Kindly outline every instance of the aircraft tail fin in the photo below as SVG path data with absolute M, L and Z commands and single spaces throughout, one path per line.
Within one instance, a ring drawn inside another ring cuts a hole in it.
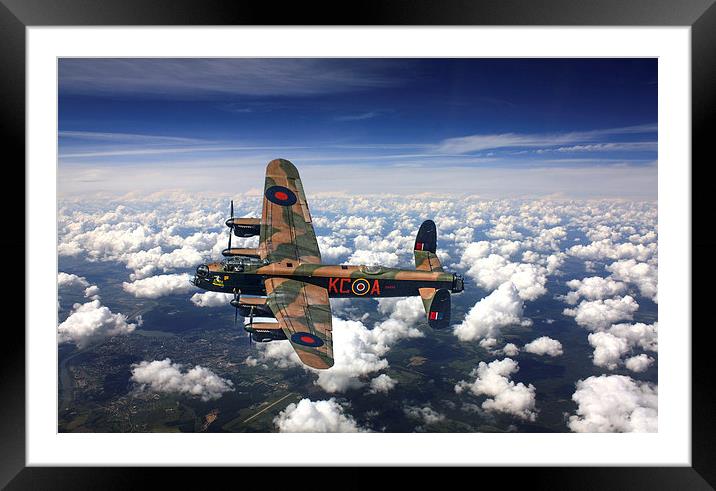
M 445 289 L 441 289 L 437 290 L 433 288 L 420 288 L 419 292 L 425 308 L 429 326 L 434 329 L 442 329 L 450 325 L 451 301 L 451 297 L 449 291 Z
M 416 237 L 414 248 L 416 270 L 442 272 L 443 270 L 440 261 L 436 254 L 437 236 L 437 232 L 435 224 L 432 220 L 426 220 L 421 225 Z
M 414 250 L 416 269 L 421 271 L 444 272 L 436 252 L 437 240 L 437 232 L 435 223 L 431 220 L 426 220 L 421 225 L 415 240 Z M 420 288 L 419 292 L 426 312 L 428 323 L 432 329 L 442 329 L 448 326 L 450 322 L 451 299 L 449 291 L 445 289 L 425 288 Z

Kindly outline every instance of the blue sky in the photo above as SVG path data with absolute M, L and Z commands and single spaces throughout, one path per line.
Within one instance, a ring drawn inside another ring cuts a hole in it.
M 276 157 L 289 158 L 312 179 L 307 192 L 353 192 L 353 186 L 369 186 L 372 192 L 467 194 L 489 197 L 537 197 L 541 196 L 655 198 L 657 166 L 657 59 L 61 59 L 59 63 L 59 193 L 154 191 L 165 189 L 201 190 L 208 187 L 222 192 L 241 193 L 261 186 L 265 162 Z M 238 176 L 229 185 L 226 172 Z

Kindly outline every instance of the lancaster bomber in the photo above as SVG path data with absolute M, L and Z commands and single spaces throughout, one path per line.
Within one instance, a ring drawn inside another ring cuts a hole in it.
M 230 304 L 236 308 L 236 314 L 249 319 L 244 328 L 255 342 L 288 340 L 303 363 L 318 370 L 333 367 L 332 320 L 329 298 L 351 298 L 420 296 L 425 307 L 428 324 L 437 330 L 450 324 L 451 294 L 463 291 L 463 276 L 444 271 L 436 254 L 437 231 L 433 221 L 427 219 L 418 230 L 414 248 L 416 270 L 368 265 L 331 265 L 322 263 L 319 249 L 302 183 L 297 168 L 289 160 L 275 159 L 267 165 L 261 218 L 235 218 L 231 201 L 231 216 L 225 223 L 230 228 L 228 248 L 222 251 L 225 260 L 198 266 L 192 283 L 205 290 L 234 294 Z M 259 246 L 255 249 L 230 247 L 232 234 L 238 237 L 259 236 Z M 255 317 L 275 318 L 277 322 L 254 322 Z

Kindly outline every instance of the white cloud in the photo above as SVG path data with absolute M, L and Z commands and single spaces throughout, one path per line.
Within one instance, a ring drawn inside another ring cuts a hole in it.
M 633 259 L 629 259 L 615 262 L 607 266 L 606 269 L 611 272 L 614 278 L 623 281 L 636 285 L 643 296 L 651 299 L 656 302 L 658 291 L 658 272 L 656 266 L 644 262 L 639 263 Z
M 547 271 L 544 267 L 534 264 L 514 263 L 497 254 L 490 254 L 489 256 L 475 260 L 465 273 L 477 283 L 476 284 L 488 290 L 492 290 L 509 281 L 516 287 L 520 296 L 524 300 L 534 300 L 547 292 L 545 287 Z
M 625 364 L 626 368 L 631 371 L 639 373 L 645 371 L 653 364 L 655 360 L 651 357 L 645 354 L 640 354 L 626 359 Z
M 628 369 L 636 372 L 645 371 L 655 360 L 643 354 L 629 358 L 625 364 L 622 358 L 637 347 L 647 351 L 657 352 L 658 348 L 658 323 L 651 325 L 637 323 L 635 324 L 617 324 L 604 331 L 593 333 L 588 336 L 589 343 L 594 349 L 593 359 L 594 365 L 604 367 L 612 371 L 624 363 Z
M 520 249 L 520 242 L 502 239 L 492 241 L 486 241 L 472 242 L 466 245 L 463 251 L 458 267 L 467 269 L 472 267 L 478 259 L 483 259 L 491 254 L 495 254 L 507 258 L 516 254 Z
M 190 282 L 190 274 L 170 274 L 164 275 L 154 276 L 129 283 L 123 281 L 123 289 L 127 292 L 139 298 L 158 298 L 164 296 L 171 295 L 184 294 L 196 289 Z
M 381 313 L 390 315 L 387 319 L 376 324 L 373 329 L 369 329 L 361 322 L 340 319 L 333 316 L 334 366 L 327 370 L 319 371 L 316 383 L 329 393 L 344 392 L 349 389 L 363 386 L 362 377 L 387 367 L 388 363 L 383 357 L 395 343 L 404 338 L 422 337 L 423 333 L 414 326 L 416 322 L 425 317 L 424 307 L 419 297 L 408 297 L 384 299 L 379 300 L 379 309 Z
M 332 317 L 334 366 L 325 370 L 314 370 L 302 364 L 289 343 L 282 341 L 258 344 L 260 360 L 271 362 L 282 368 L 297 366 L 317 374 L 316 384 L 329 393 L 340 393 L 363 387 L 367 376 L 388 367 L 388 361 L 382 357 L 388 352 L 395 343 L 404 338 L 422 337 L 423 333 L 413 324 L 425 317 L 424 308 L 419 297 L 379 299 L 379 311 L 390 316 L 383 321 L 376 323 L 372 330 L 361 322 Z M 381 383 L 387 383 L 389 377 L 384 378 L 378 377 Z
M 89 287 L 90 283 L 83 277 L 74 274 L 70 274 L 63 272 L 59 272 L 57 278 L 58 287 L 61 288 L 75 286 L 79 286 L 85 288 Z
M 493 134 L 478 134 L 461 137 L 449 138 L 443 141 L 439 147 L 440 151 L 447 153 L 467 153 L 491 149 L 520 147 L 533 147 L 537 148 L 550 147 L 567 144 L 584 143 L 592 142 L 597 139 L 603 138 L 608 135 L 619 134 L 641 133 L 650 127 L 653 132 L 654 126 L 633 126 L 631 127 L 603 129 L 578 132 L 569 132 L 546 134 L 507 133 Z
M 393 389 L 398 382 L 386 374 L 382 374 L 370 380 L 370 392 L 375 394 L 376 393 L 386 393 Z
M 598 300 L 623 294 L 626 290 L 626 284 L 612 279 L 593 276 L 581 280 L 577 279 L 571 280 L 565 284 L 574 291 L 570 292 L 566 295 L 566 302 L 571 305 L 575 305 L 581 297 L 590 300 Z
M 593 376 L 577 382 L 575 392 L 571 398 L 578 404 L 577 413 L 569 417 L 568 425 L 571 430 L 577 432 L 656 432 L 658 427 L 658 387 L 650 383 L 635 381 L 629 377 L 620 375 L 604 375 L 597 377 Z
M 658 352 L 658 322 L 651 324 L 638 323 L 632 324 L 616 324 L 610 327 L 608 332 L 616 336 L 623 338 L 629 343 L 630 347 L 638 347 L 646 351 Z
M 341 433 L 366 431 L 357 425 L 356 421 L 351 416 L 344 413 L 343 407 L 332 398 L 327 400 L 312 401 L 304 397 L 298 404 L 291 403 L 274 419 L 274 423 L 280 432 L 324 432 Z
M 409 417 L 420 420 L 424 424 L 433 424 L 445 420 L 445 415 L 442 414 L 436 411 L 429 406 L 420 407 L 418 406 L 406 406 L 404 409 L 404 413 Z
M 550 338 L 546 336 L 542 336 L 525 345 L 523 349 L 527 352 L 538 355 L 547 355 L 551 357 L 559 356 L 563 354 L 562 344 L 558 341 Z
M 182 371 L 183 365 L 171 362 L 170 358 L 148 362 L 144 361 L 132 365 L 132 373 L 131 380 L 138 385 L 139 390 L 149 390 L 153 392 L 184 394 L 199 397 L 204 401 L 219 399 L 225 392 L 233 391 L 233 383 L 229 380 L 221 378 L 209 369 L 197 365 L 185 372 Z
M 506 282 L 488 296 L 482 299 L 474 306 L 470 310 L 463 321 L 454 328 L 454 334 L 462 341 L 469 341 L 489 339 L 497 339 L 501 334 L 501 328 L 522 322 L 523 303 L 518 291 L 511 282 Z
M 329 369 L 319 371 L 316 384 L 328 393 L 344 392 L 350 389 L 361 388 L 364 384 L 360 379 L 369 374 L 383 369 L 388 366 L 388 361 L 380 357 L 370 331 L 360 322 L 340 319 L 333 317 L 334 366 Z
M 512 343 L 508 343 L 501 349 L 503 350 L 499 350 L 497 354 L 504 354 L 504 355 L 509 357 L 513 357 L 517 356 L 520 352 L 519 348 L 514 344 Z
M 338 239 L 332 236 L 328 237 L 318 235 L 317 240 L 321 254 L 322 262 L 331 262 L 336 260 L 339 258 L 347 256 L 353 251 L 347 247 Z
M 622 297 L 617 297 L 613 299 L 587 301 L 583 301 L 574 309 L 564 309 L 564 315 L 573 316 L 578 324 L 590 330 L 594 331 L 606 329 L 612 324 L 621 320 L 632 320 L 633 314 L 639 307 L 637 303 L 630 295 Z
M 388 252 L 364 250 L 357 250 L 350 256 L 346 262 L 346 264 L 355 265 L 371 265 L 376 264 L 388 267 L 395 267 L 400 263 L 400 259 L 396 253 L 392 252 Z
M 487 411 L 501 412 L 511 414 L 520 418 L 532 421 L 536 419 L 535 401 L 536 393 L 535 387 L 530 384 L 526 386 L 521 382 L 516 384 L 511 379 L 511 375 L 519 370 L 518 363 L 508 357 L 502 360 L 496 360 L 490 363 L 480 362 L 477 368 L 472 371 L 470 375 L 476 377 L 473 382 L 459 381 L 455 386 L 455 391 L 459 394 L 466 390 L 477 396 L 484 395 L 489 396 L 480 406 Z
M 267 343 L 258 343 L 255 345 L 258 350 L 259 357 L 262 362 L 272 362 L 277 368 L 305 367 L 288 341 L 276 341 Z
M 220 307 L 228 305 L 233 297 L 233 295 L 229 293 L 207 291 L 200 293 L 196 293 L 189 299 L 193 304 L 199 307 Z
M 105 337 L 132 333 L 138 324 L 129 323 L 126 315 L 120 313 L 114 314 L 107 306 L 102 306 L 100 300 L 96 299 L 83 304 L 74 304 L 73 309 L 68 318 L 58 326 L 58 342 L 74 342 L 80 349 L 93 341 Z
M 590 333 L 588 337 L 589 344 L 594 347 L 593 360 L 594 365 L 606 368 L 610 370 L 616 369 L 621 360 L 621 357 L 629 351 L 629 346 L 626 340 L 607 332 L 599 332 L 595 333 Z
M 608 259 L 616 260 L 625 259 L 634 259 L 640 261 L 646 261 L 656 255 L 657 251 L 657 243 L 651 243 L 646 245 L 629 243 L 622 243 L 616 244 L 610 239 L 602 239 L 604 240 L 595 241 L 585 246 L 581 245 L 577 245 L 568 249 L 567 253 L 580 258 L 593 260 Z
M 85 297 L 89 298 L 93 300 L 98 300 L 99 298 L 99 294 L 100 288 L 96 285 L 90 285 L 85 289 L 84 293 Z

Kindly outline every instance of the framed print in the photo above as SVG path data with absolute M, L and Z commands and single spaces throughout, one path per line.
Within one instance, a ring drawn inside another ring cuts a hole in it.
M 126 466 L 521 466 L 539 479 L 563 479 L 566 486 L 585 475 L 602 486 L 707 488 L 714 483 L 710 442 L 713 432 L 708 341 L 691 312 L 707 290 L 691 284 L 691 254 L 711 245 L 701 234 L 692 242 L 693 213 L 708 208 L 703 193 L 691 193 L 691 161 L 707 151 L 706 125 L 713 117 L 714 8 L 709 1 L 686 3 L 677 13 L 665 2 L 591 3 L 580 10 L 569 2 L 477 4 L 380 3 L 356 13 L 353 26 L 327 15 L 276 13 L 249 6 L 164 8 L 4 1 L 2 8 L 6 146 L 26 161 L 25 332 L 10 329 L 3 381 L 3 483 L 18 489 L 52 477 L 59 467 L 118 467 L 92 473 L 92 480 L 112 482 Z M 89 470 L 64 471 L 69 484 L 90 478 Z M 17 282 L 6 280 L 7 298 L 16 296 Z

